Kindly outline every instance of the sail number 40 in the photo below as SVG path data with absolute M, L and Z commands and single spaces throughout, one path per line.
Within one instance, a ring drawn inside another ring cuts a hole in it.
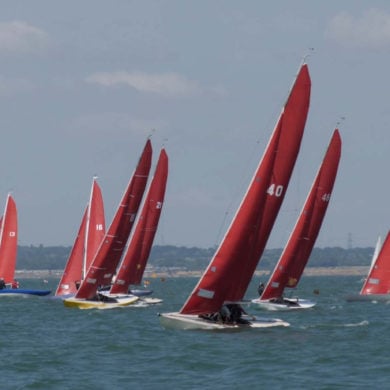
M 267 191 L 267 195 L 268 194 L 272 196 L 280 197 L 283 193 L 284 187 L 281 185 L 272 184 L 268 187 Z

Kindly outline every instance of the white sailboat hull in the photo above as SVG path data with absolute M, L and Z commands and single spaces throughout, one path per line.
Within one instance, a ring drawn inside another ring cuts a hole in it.
M 279 319 L 269 318 L 258 318 L 252 319 L 252 317 L 248 317 L 250 322 L 247 324 L 227 324 L 214 322 L 201 318 L 197 315 L 187 315 L 176 312 L 172 312 L 170 313 L 160 313 L 159 316 L 161 325 L 167 329 L 186 330 L 235 330 L 255 328 L 266 328 L 282 326 L 286 327 L 290 325 L 289 323 Z
M 150 297 L 146 296 L 141 296 L 134 294 L 129 294 L 119 293 L 113 294 L 108 291 L 100 291 L 100 295 L 107 297 L 107 298 L 117 300 L 118 302 L 122 302 L 127 300 L 130 299 L 134 299 L 134 297 L 138 297 L 137 303 L 142 303 L 150 305 L 155 304 L 157 304 L 163 302 L 163 300 L 159 298 Z
M 258 298 L 251 301 L 251 302 L 259 307 L 259 308 L 271 311 L 279 311 L 296 310 L 312 308 L 316 305 L 316 302 L 311 301 L 306 299 L 294 298 L 284 298 L 281 302 L 277 302 L 273 299 L 269 300 L 262 300 Z
M 158 304 L 163 302 L 163 300 L 159 298 L 149 297 L 140 296 L 140 301 L 148 305 Z

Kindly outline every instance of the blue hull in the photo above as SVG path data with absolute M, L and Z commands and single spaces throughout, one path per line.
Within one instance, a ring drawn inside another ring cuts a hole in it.
M 140 296 L 145 296 L 149 295 L 153 293 L 153 290 L 139 289 L 130 289 L 129 292 L 130 293 L 137 296 L 142 297 Z
M 24 295 L 43 296 L 49 295 L 51 292 L 51 290 L 41 290 L 21 289 L 9 289 L 5 288 L 0 290 L 0 296 L 3 295 L 9 296 Z

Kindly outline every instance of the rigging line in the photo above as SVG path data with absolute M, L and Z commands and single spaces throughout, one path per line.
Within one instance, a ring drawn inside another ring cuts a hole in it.
M 227 218 L 232 208 L 233 203 L 235 203 L 239 193 L 245 185 L 246 182 L 248 187 L 249 186 L 251 178 L 254 172 L 252 172 L 248 169 L 245 169 L 246 174 L 241 175 L 241 180 L 235 190 L 235 194 L 231 198 L 231 200 L 228 205 L 225 211 L 224 217 L 222 221 L 216 237 L 215 245 L 221 241 L 222 237 L 222 232 L 224 227 L 226 223 Z M 269 137 L 271 136 L 290 95 L 294 85 L 300 69 L 302 65 L 298 69 L 291 85 L 288 90 L 287 95 L 284 99 L 282 104 L 279 102 L 273 111 L 273 113 L 269 119 L 268 117 L 268 124 L 264 127 L 272 129 Z M 254 159 L 255 151 L 258 145 L 263 141 L 264 147 L 263 154 L 268 143 L 268 139 L 262 134 L 255 142 L 252 150 L 249 154 L 245 164 L 241 169 L 248 168 Z M 302 64 L 306 61 L 304 60 L 309 57 L 310 53 L 304 56 Z M 273 122 L 275 125 L 271 128 L 271 117 L 273 118 Z M 310 51 L 314 51 L 314 48 L 309 48 Z M 254 170 L 256 169 L 259 163 L 255 165 Z M 276 114 L 277 110 L 279 110 L 279 114 Z M 257 157 L 260 154 L 256 154 Z
M 337 122 L 336 120 L 336 126 L 339 127 L 346 119 L 346 117 L 345 116 L 341 116 Z
M 311 56 L 311 54 L 313 54 L 315 49 L 313 47 L 309 47 L 307 50 L 309 51 L 303 56 L 302 60 L 302 64 L 306 63 L 307 61 L 305 60 Z
M 281 107 L 282 107 L 283 110 L 285 106 L 290 95 L 297 78 L 299 74 L 299 72 L 302 66 L 306 63 L 306 59 L 310 57 L 310 52 L 302 57 L 302 59 L 297 71 L 296 72 L 289 89 L 287 91 L 287 95 L 284 99 L 283 103 Z M 314 48 L 309 48 L 309 51 L 314 51 Z
M 169 139 L 166 137 L 167 138 L 163 138 L 162 143 L 162 148 L 165 148 L 166 146 L 166 142 L 167 144 Z
M 225 210 L 224 217 L 219 228 L 214 245 L 217 247 L 222 238 L 222 232 L 226 224 L 227 219 L 231 212 L 233 204 L 237 202 L 241 193 L 249 186 L 251 178 L 259 163 L 255 163 L 255 158 L 259 161 L 258 155 L 262 156 L 265 152 L 265 149 L 268 143 L 269 138 L 272 134 L 289 97 L 297 76 L 298 76 L 298 72 L 297 72 L 292 84 L 288 90 L 287 95 L 284 99 L 279 101 L 275 106 L 272 113 L 268 118 L 267 122 L 263 127 L 267 129 L 271 129 L 270 133 L 261 132 L 259 136 L 254 143 L 252 150 L 247 156 L 246 161 L 241 167 L 242 174 L 240 175 L 241 179 L 235 188 L 233 195 Z M 257 150 L 259 144 L 263 144 L 264 149 L 263 152 Z M 253 172 L 247 168 L 254 164 Z
M 154 134 L 155 134 L 156 130 L 157 129 L 152 128 L 149 133 L 147 137 L 147 139 L 151 139 Z
M 307 53 L 307 54 L 303 56 L 300 65 L 295 73 L 295 77 L 292 77 L 292 81 L 289 88 L 287 89 L 287 93 L 279 99 L 277 99 L 271 114 L 268 118 L 265 125 L 266 128 L 271 128 L 272 123 L 276 123 L 272 129 L 273 130 L 280 116 L 283 112 L 295 83 L 300 71 L 301 67 L 306 63 L 306 59 L 310 57 L 311 53 Z M 314 48 L 309 48 L 308 51 L 314 51 Z
M 227 230 L 226 225 L 228 217 L 232 212 L 233 205 L 237 203 L 237 201 L 241 200 L 245 194 L 246 189 L 250 185 L 250 181 L 256 169 L 258 164 L 254 166 L 252 172 L 249 168 L 254 164 L 255 158 L 258 159 L 259 152 L 258 147 L 261 141 L 259 139 L 254 142 L 251 152 L 247 154 L 246 162 L 242 165 L 239 173 L 239 177 L 241 178 L 235 186 L 227 206 L 225 210 L 224 216 L 222 220 L 215 239 L 214 246 L 218 246 L 218 244 L 222 239 L 223 232 Z M 263 140 L 264 148 L 266 147 L 267 141 Z M 239 205 L 238 203 L 237 210 L 238 210 Z

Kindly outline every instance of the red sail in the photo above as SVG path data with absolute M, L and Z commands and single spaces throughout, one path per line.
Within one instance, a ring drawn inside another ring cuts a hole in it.
M 90 265 L 105 234 L 105 229 L 104 206 L 100 187 L 94 178 L 91 191 L 90 200 L 84 213 L 80 227 L 71 252 L 66 265 L 64 272 L 57 289 L 55 295 L 59 296 L 71 294 L 74 295 L 77 293 L 77 288 L 76 283 L 80 283 L 84 279 L 86 272 Z
M 380 294 L 390 294 L 390 233 L 388 233 L 377 258 L 375 263 L 372 268 L 364 284 L 360 293 L 361 295 Z
M 66 295 L 70 294 L 75 295 L 77 291 L 76 283 L 81 282 L 82 278 L 83 259 L 85 235 L 87 218 L 88 205 L 83 215 L 81 224 L 70 254 L 65 267 L 62 277 L 59 283 L 56 291 L 54 296 L 59 296 Z
M 341 152 L 341 139 L 337 128 L 333 135 L 324 158 L 293 231 L 283 252 L 262 294 L 261 299 L 268 299 L 281 297 L 285 288 L 295 288 L 299 282 L 309 258 L 318 235 L 329 203 L 337 173 Z
M 145 200 L 144 204 L 129 245 L 123 259 L 114 283 L 110 292 L 114 294 L 119 293 L 127 294 L 130 284 L 140 284 L 142 279 L 143 275 L 157 229 L 159 220 L 163 205 L 165 192 L 168 173 L 168 156 L 163 148 L 160 154 L 155 173 Z
M 90 266 L 105 235 L 105 228 L 104 205 L 101 190 L 94 177 L 90 200 L 89 205 L 90 203 L 85 240 L 84 248 L 85 246 L 85 257 L 83 273 L 83 278 L 85 277 L 86 273 Z
M 103 286 L 110 285 L 114 273 L 119 262 L 132 228 L 146 185 L 151 165 L 152 149 L 150 140 L 148 140 L 145 146 L 135 171 L 129 182 L 109 228 L 106 233 L 88 271 L 86 276 L 77 293 L 75 298 L 87 299 L 91 299 L 95 297 L 99 286 Z
M 3 215 L 1 223 L 0 240 L 0 278 L 2 278 L 6 284 L 11 284 L 14 280 L 15 271 L 17 255 L 17 239 L 18 235 L 17 224 L 17 211 L 15 202 L 10 193 L 7 198 L 4 215 Z
M 200 281 L 181 310 L 181 314 L 196 314 L 213 312 L 219 310 L 224 301 L 238 301 L 243 298 L 267 241 L 285 194 L 299 150 L 309 107 L 311 83 L 307 64 L 303 64 L 301 68 L 263 156 L 255 173 L 244 198 L 221 244 Z

